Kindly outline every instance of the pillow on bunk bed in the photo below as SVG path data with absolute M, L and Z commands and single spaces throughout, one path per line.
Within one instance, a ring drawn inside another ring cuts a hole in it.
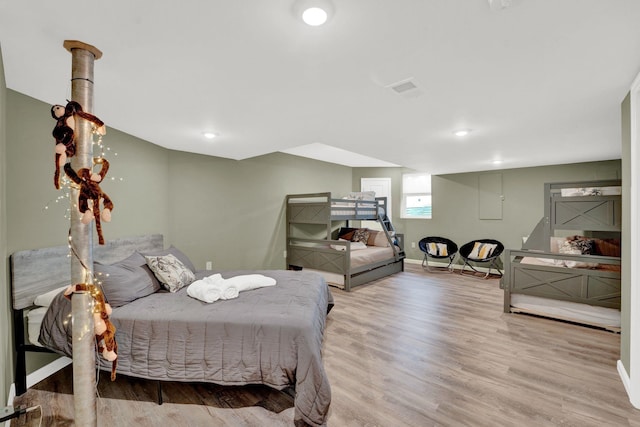
M 595 254 L 604 256 L 621 257 L 621 245 L 619 239 L 604 239 L 594 238 Z
M 588 238 L 581 236 L 575 235 L 575 236 L 566 237 L 566 241 L 563 245 L 564 248 L 569 247 L 573 249 L 579 250 L 581 254 L 586 255 L 591 255 L 595 254 L 595 243 L 593 239 Z
M 345 196 L 344 199 L 351 200 L 376 201 L 375 200 L 375 192 L 373 191 L 367 191 L 363 192 L 352 192 Z
M 387 237 L 383 231 L 369 230 L 369 237 L 367 241 L 367 245 L 369 246 L 386 247 L 390 247 Z
M 595 244 L 593 240 L 581 237 L 582 236 L 573 236 L 567 237 L 566 241 L 560 246 L 559 253 L 564 254 L 587 255 L 591 255 L 595 253 Z M 594 268 L 598 267 L 598 263 L 593 263 L 570 260 L 563 260 L 564 266 L 571 268 Z
M 358 228 L 343 227 L 338 230 L 338 232 L 337 236 L 338 240 L 345 240 L 352 241 L 353 235 L 356 230 L 358 230 Z
M 351 240 L 354 242 L 361 242 L 366 245 L 370 234 L 368 229 L 366 228 L 360 228 L 355 231 Z

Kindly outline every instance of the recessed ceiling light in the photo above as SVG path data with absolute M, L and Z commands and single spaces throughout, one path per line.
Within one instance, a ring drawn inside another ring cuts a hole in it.
M 293 0 L 293 10 L 294 16 L 298 19 L 302 19 L 307 25 L 314 26 L 319 26 L 324 24 L 333 17 L 334 7 L 331 0 Z
M 499 165 L 503 163 L 503 161 L 498 159 L 494 160 L 491 162 L 495 165 Z
M 471 131 L 471 129 L 460 129 L 453 132 L 455 136 L 462 137 L 467 136 Z
M 216 133 L 212 132 L 204 132 L 203 135 L 206 139 L 213 139 L 217 137 L 218 135 Z
M 326 11 L 318 7 L 311 7 L 303 11 L 302 16 L 303 21 L 307 24 L 311 26 L 319 26 L 323 24 L 327 21 L 328 15 Z

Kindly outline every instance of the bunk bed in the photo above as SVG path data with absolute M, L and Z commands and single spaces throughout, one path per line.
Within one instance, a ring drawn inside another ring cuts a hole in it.
M 544 215 L 520 250 L 506 249 L 505 254 L 505 272 L 501 285 L 504 290 L 504 312 L 533 314 L 602 328 L 616 332 L 620 330 L 621 277 L 620 247 L 621 229 L 621 180 L 598 180 L 594 181 L 547 183 L 544 190 Z
M 375 197 L 374 192 L 351 193 L 344 198 L 333 198 L 330 192 L 322 193 L 295 194 L 286 196 L 286 249 L 287 267 L 294 270 L 307 269 L 319 272 L 329 284 L 349 291 L 354 287 L 402 271 L 404 267 L 403 235 L 396 233 L 386 213 L 388 208 L 386 197 Z M 372 230 L 361 227 L 352 228 L 352 221 L 376 221 L 380 230 Z M 365 240 L 363 234 L 368 235 Z

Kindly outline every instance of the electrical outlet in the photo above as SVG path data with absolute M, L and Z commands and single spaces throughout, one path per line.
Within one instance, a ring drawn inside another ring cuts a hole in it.
M 212 261 L 207 261 L 206 264 L 206 270 L 212 270 Z
M 416 242 L 411 242 L 411 248 L 415 249 L 416 247 Z

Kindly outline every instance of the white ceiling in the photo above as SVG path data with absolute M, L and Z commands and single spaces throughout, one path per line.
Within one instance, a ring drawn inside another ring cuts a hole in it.
M 23 1 L 0 0 L 0 40 L 8 88 L 51 104 L 64 103 L 70 96 L 71 55 L 62 47 L 64 39 L 79 40 L 99 48 L 104 56 L 95 63 L 95 113 L 110 126 L 168 148 L 240 160 L 277 151 L 314 157 L 312 148 L 328 148 L 332 160 L 348 164 L 348 151 L 382 162 L 436 174 L 613 159 L 620 158 L 620 105 L 640 67 L 640 0 L 511 0 L 511 8 L 491 8 L 487 0 L 332 0 L 336 12 L 325 26 L 309 27 L 293 16 L 293 0 L 183 0 L 179 2 L 143 0 Z M 399 95 L 388 86 L 411 78 L 417 89 Z M 456 138 L 452 132 L 459 127 L 473 129 L 467 138 Z M 201 135 L 209 129 L 220 135 L 210 142 Z M 354 166 L 370 165 L 362 156 Z

